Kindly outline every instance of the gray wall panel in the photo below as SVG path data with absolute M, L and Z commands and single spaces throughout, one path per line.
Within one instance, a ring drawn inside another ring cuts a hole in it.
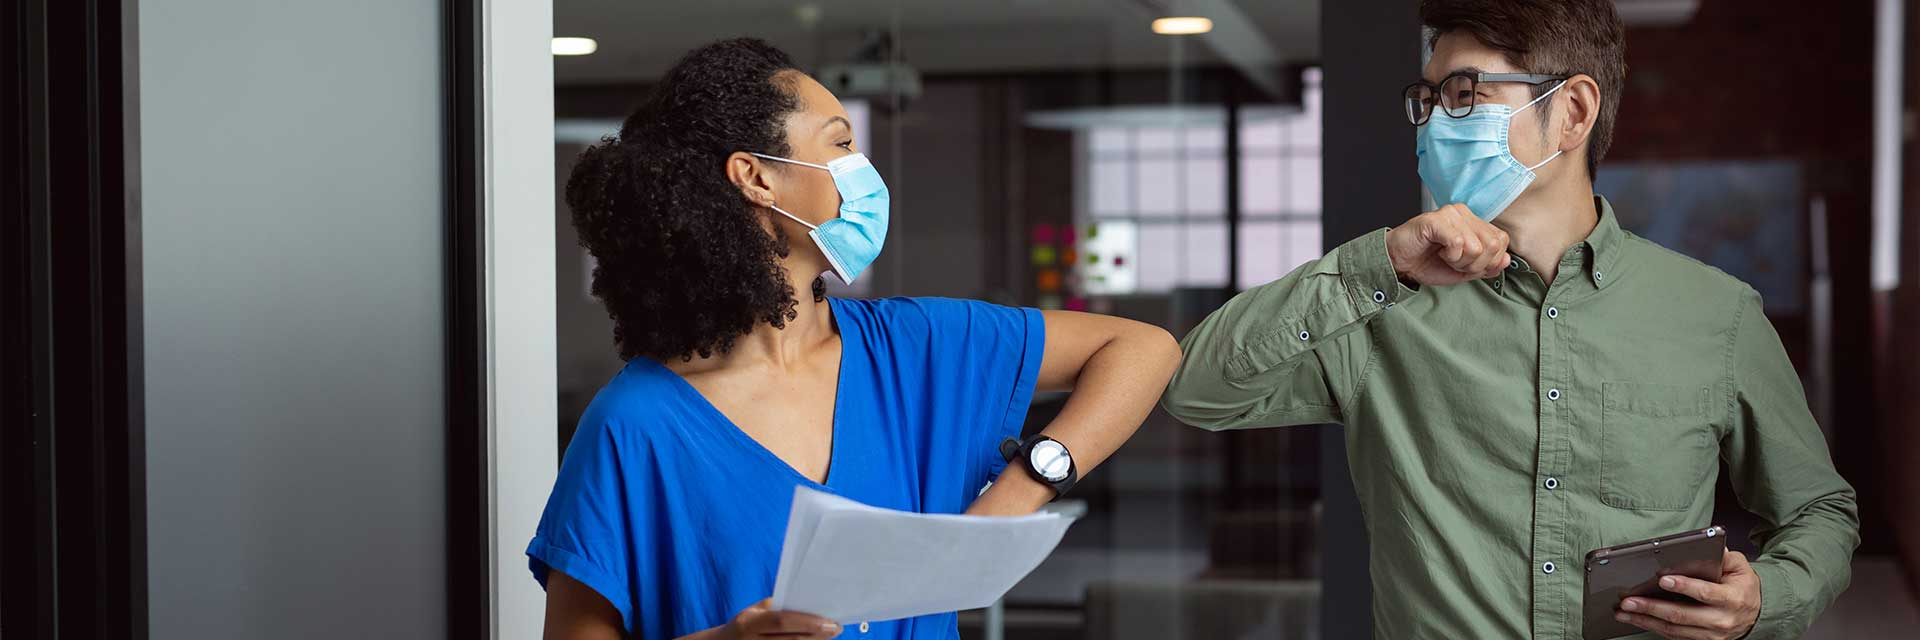
M 142 2 L 139 37 L 142 153 L 151 638 L 409 638 L 445 636 L 445 566 L 443 149 L 441 3 L 431 0 L 362 0 L 308 3 L 231 0 Z

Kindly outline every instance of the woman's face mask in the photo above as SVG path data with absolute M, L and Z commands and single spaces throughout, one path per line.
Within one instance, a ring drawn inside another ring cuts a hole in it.
M 824 165 L 749 152 L 759 158 L 829 171 L 841 199 L 837 217 L 819 225 L 811 224 L 776 205 L 771 205 L 773 210 L 811 229 L 809 235 L 828 260 L 832 271 L 843 283 L 850 284 L 877 259 L 885 240 L 890 214 L 890 196 L 885 183 L 864 154 L 855 153 L 837 158 Z

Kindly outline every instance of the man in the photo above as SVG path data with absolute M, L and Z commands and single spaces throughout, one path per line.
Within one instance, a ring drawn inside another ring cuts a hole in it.
M 1376 630 L 1386 638 L 1581 638 L 1583 560 L 1588 550 L 1711 525 L 1717 464 L 1725 463 L 1742 505 L 1759 517 L 1756 559 L 1729 552 L 1716 582 L 1676 577 L 1660 585 L 1699 604 L 1636 597 L 1623 600 L 1616 618 L 1668 638 L 1796 638 L 1845 586 L 1858 537 L 1855 492 L 1835 471 L 1789 360 L 1749 285 L 1620 229 L 1608 201 L 1592 193 L 1592 176 L 1609 143 L 1624 78 L 1623 29 L 1610 0 L 1427 0 L 1420 6 L 1433 57 L 1406 96 L 1417 133 L 1420 176 L 1442 207 L 1349 242 L 1281 279 L 1238 295 L 1185 337 L 1186 359 L 1163 399 L 1167 410 L 1187 422 L 1210 429 L 1343 423 L 1355 485 L 1369 522 Z

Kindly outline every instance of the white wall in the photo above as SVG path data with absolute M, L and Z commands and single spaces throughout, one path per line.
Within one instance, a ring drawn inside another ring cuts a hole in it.
M 524 553 L 557 472 L 554 215 L 553 61 L 550 52 L 552 9 L 550 0 L 487 1 L 487 154 L 490 338 L 494 468 L 495 638 L 539 638 L 544 609 L 544 594 L 528 572 Z

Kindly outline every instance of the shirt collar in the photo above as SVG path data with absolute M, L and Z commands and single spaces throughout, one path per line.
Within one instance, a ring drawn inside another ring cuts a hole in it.
M 1584 268 L 1589 281 L 1598 289 L 1603 289 L 1618 279 L 1614 269 L 1626 233 L 1620 228 L 1610 203 L 1604 196 L 1596 194 L 1594 200 L 1598 216 L 1598 222 L 1587 238 L 1577 245 L 1585 252 Z M 1507 270 L 1485 282 L 1497 290 L 1503 288 L 1508 275 L 1530 267 L 1515 253 Z
M 1589 277 L 1597 288 L 1604 288 L 1617 280 L 1615 267 L 1624 239 L 1625 232 L 1620 228 L 1610 203 L 1604 196 L 1596 194 L 1594 198 L 1599 218 L 1597 225 L 1584 242 L 1588 252 Z

